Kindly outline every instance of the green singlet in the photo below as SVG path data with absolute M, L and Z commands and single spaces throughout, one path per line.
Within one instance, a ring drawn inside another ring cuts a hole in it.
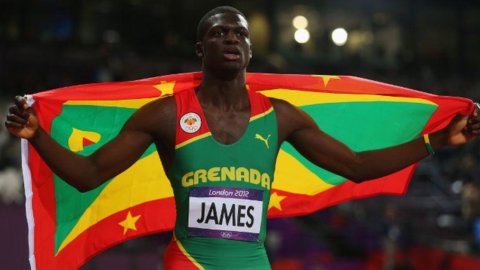
M 177 211 L 176 225 L 174 231 L 174 238 L 169 245 L 165 254 L 165 269 L 271 269 L 264 245 L 266 233 L 266 219 L 277 153 L 278 133 L 276 116 L 269 99 L 263 95 L 248 91 L 251 108 L 250 122 L 246 130 L 239 140 L 232 144 L 226 145 L 214 140 L 194 89 L 176 94 L 177 118 L 175 157 L 172 167 L 168 174 L 174 191 Z

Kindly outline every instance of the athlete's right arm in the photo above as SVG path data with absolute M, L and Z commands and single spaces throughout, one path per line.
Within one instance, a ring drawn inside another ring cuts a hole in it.
M 30 142 L 48 165 L 59 177 L 80 191 L 84 192 L 93 189 L 124 170 L 134 163 L 143 153 L 150 144 L 155 140 L 157 135 L 152 129 L 153 121 L 157 121 L 161 115 L 154 116 L 151 106 L 146 106 L 138 110 L 127 122 L 122 129 L 118 136 L 107 143 L 89 156 L 82 156 L 66 149 L 53 140 L 40 126 L 34 110 L 28 106 L 22 97 L 15 97 L 15 105 L 10 107 L 5 124 L 10 133 L 18 137 L 26 139 Z

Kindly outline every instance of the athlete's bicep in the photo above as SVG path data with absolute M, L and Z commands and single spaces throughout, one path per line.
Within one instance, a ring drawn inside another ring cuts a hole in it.
M 117 136 L 97 151 L 91 157 L 97 166 L 99 171 L 109 176 L 116 175 L 129 167 L 137 160 L 152 143 L 163 141 L 171 141 L 172 131 L 166 129 L 171 129 L 171 123 L 172 115 L 175 111 L 171 109 L 173 103 L 168 101 L 156 101 L 146 105 L 135 112 L 127 121 Z
M 283 101 L 280 106 L 275 107 L 277 114 L 279 125 L 279 132 L 286 142 L 287 141 L 301 154 L 310 161 L 318 166 L 338 174 L 345 176 L 350 174 L 352 166 L 357 162 L 357 155 L 351 149 L 341 142 L 337 140 L 321 130 L 315 122 L 307 113 L 296 107 Z
M 147 129 L 144 128 L 145 123 L 142 123 L 148 119 L 143 119 L 141 111 L 139 110 L 125 124 L 117 136 L 100 148 L 90 156 L 90 158 L 96 166 L 98 172 L 103 176 L 100 178 L 109 178 L 121 172 L 126 169 L 136 161 L 153 141 L 152 133 Z

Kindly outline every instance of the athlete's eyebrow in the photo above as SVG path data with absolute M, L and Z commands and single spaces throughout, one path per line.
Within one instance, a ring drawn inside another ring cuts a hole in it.
M 208 33 L 210 31 L 219 29 L 224 30 L 233 29 L 237 31 L 245 31 L 249 32 L 249 29 L 243 25 L 224 24 L 223 24 L 216 24 L 218 25 L 214 25 L 208 29 Z

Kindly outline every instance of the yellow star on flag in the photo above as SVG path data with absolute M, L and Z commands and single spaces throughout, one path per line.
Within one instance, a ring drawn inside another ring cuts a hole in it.
M 160 82 L 162 83 L 153 86 L 161 92 L 161 96 L 173 95 L 174 85 L 175 87 L 175 81 L 171 82 L 163 81 Z
M 282 210 L 281 204 L 280 204 L 282 200 L 283 200 L 288 196 L 280 196 L 275 192 L 271 194 L 270 199 L 270 200 L 268 208 L 269 209 L 273 207 L 278 208 L 276 209 Z
M 315 75 L 315 77 L 321 77 L 325 88 L 328 84 L 330 80 L 335 79 L 340 79 L 340 77 L 339 76 L 325 75 Z
M 129 229 L 136 231 L 137 230 L 136 226 L 136 222 L 137 222 L 141 215 L 133 216 L 132 217 L 130 210 L 127 214 L 126 218 L 118 224 L 124 228 L 123 234 L 125 235 Z

